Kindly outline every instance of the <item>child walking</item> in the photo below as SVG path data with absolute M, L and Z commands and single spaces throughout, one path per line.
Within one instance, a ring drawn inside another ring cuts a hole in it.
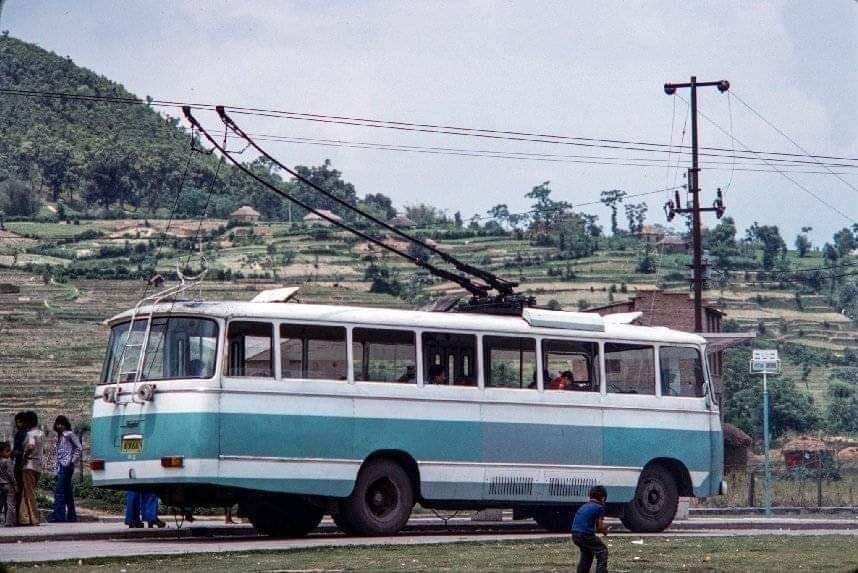
M 607 536 L 607 528 L 604 523 L 605 505 L 607 494 L 605 487 L 598 484 L 589 490 L 589 501 L 580 507 L 576 513 L 572 525 L 572 537 L 574 544 L 580 549 L 580 557 L 577 568 L 577 573 L 589 573 L 595 555 L 597 573 L 607 573 L 608 550 L 604 543 L 596 536 L 597 532 Z

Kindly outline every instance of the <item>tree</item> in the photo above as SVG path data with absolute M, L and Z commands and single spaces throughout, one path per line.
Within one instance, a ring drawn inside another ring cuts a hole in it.
M 330 160 L 326 158 L 322 165 L 309 167 L 305 166 L 295 166 L 295 171 L 304 178 L 349 204 L 356 205 L 358 201 L 354 185 L 344 180 L 341 172 L 333 168 Z M 331 211 L 343 218 L 349 220 L 354 220 L 357 216 L 354 212 L 335 201 L 320 193 L 300 180 L 293 178 L 290 182 L 290 192 L 303 202 L 316 209 L 323 209 Z M 299 209 L 301 217 L 305 214 L 303 209 Z
M 614 190 L 602 191 L 600 201 L 609 208 L 611 209 L 611 231 L 613 235 L 617 234 L 619 229 L 618 228 L 617 213 L 619 204 L 622 203 L 627 193 L 624 191 L 617 189 L 612 189 Z
M 556 242 L 560 251 L 570 258 L 581 258 L 591 256 L 596 250 L 598 246 L 598 238 L 602 230 L 596 223 L 597 217 L 594 215 L 566 212 L 560 218 L 555 226 L 545 235 L 553 237 L 556 230 Z
M 777 258 L 785 256 L 787 251 L 786 245 L 782 238 L 776 225 L 764 225 L 760 226 L 754 221 L 754 225 L 747 231 L 750 235 L 751 240 L 758 242 L 762 248 L 763 252 L 763 269 L 770 270 L 774 268 Z
M 797 234 L 794 244 L 798 253 L 799 257 L 805 257 L 810 251 L 812 247 L 811 242 L 805 234 Z
M 750 435 L 762 437 L 762 384 L 756 375 L 752 375 L 747 371 L 750 358 L 750 349 L 737 348 L 726 351 L 723 372 L 723 410 L 725 420 L 735 425 Z M 821 419 L 811 395 L 800 390 L 792 379 L 784 376 L 769 378 L 770 404 L 770 428 L 773 436 L 779 437 L 790 431 L 799 432 L 808 432 L 820 427 Z
M 487 213 L 492 219 L 496 221 L 501 225 L 509 221 L 509 217 L 510 215 L 508 207 L 506 204 L 498 204 L 489 209 Z
M 448 220 L 445 214 L 437 208 L 427 204 L 421 203 L 417 205 L 405 206 L 406 216 L 414 222 L 417 226 L 424 227 L 447 224 Z
M 829 403 L 826 415 L 826 420 L 830 431 L 837 433 L 858 434 L 858 385 L 840 381 L 830 381 L 828 389 Z
M 715 259 L 717 267 L 721 269 L 729 269 L 729 257 L 739 255 L 736 239 L 736 226 L 733 217 L 724 217 L 712 230 L 705 235 L 704 245 Z
M 856 248 L 856 239 L 851 229 L 845 227 L 835 233 L 833 237 L 834 245 L 837 250 L 841 258 L 849 254 L 852 250 Z
M 645 202 L 634 204 L 625 204 L 625 211 L 629 226 L 629 232 L 633 234 L 637 234 L 642 232 L 645 219 L 648 208 Z
M 651 274 L 656 272 L 656 262 L 652 254 L 652 249 L 651 244 L 647 243 L 636 267 L 636 272 L 644 274 Z
M 376 210 L 386 220 L 396 216 L 396 209 L 393 207 L 391 198 L 381 193 L 371 194 L 367 193 L 365 196 L 363 201 L 365 205 Z
M 550 188 L 550 181 L 546 181 L 539 185 L 534 187 L 524 197 L 533 200 L 532 211 L 533 229 L 538 233 L 544 233 L 547 227 L 562 217 L 563 211 L 571 207 L 570 203 L 563 201 L 555 201 L 549 197 L 552 191 Z
M 38 213 L 41 207 L 41 203 L 32 188 L 22 181 L 15 179 L 8 179 L 0 183 L 0 212 L 2 212 L 7 216 L 12 216 L 31 217 Z
M 84 198 L 87 203 L 108 208 L 117 203 L 120 207 L 129 202 L 135 205 L 134 186 L 132 178 L 132 168 L 134 164 L 133 152 L 129 149 L 118 146 L 100 151 L 90 159 L 86 172 L 87 182 Z

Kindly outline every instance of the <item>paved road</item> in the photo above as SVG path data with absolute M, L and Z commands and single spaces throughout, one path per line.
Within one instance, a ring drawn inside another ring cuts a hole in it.
M 565 538 L 566 534 L 528 533 L 507 533 L 500 531 L 492 534 L 441 534 L 419 535 L 403 534 L 391 537 L 375 538 L 355 538 L 333 533 L 319 533 L 303 539 L 280 540 L 254 536 L 234 537 L 217 539 L 193 538 L 180 540 L 160 539 L 93 539 L 15 542 L 0 544 L 0 561 L 47 561 L 63 559 L 84 559 L 96 557 L 115 556 L 165 555 L 195 553 L 212 553 L 263 550 L 283 550 L 333 546 L 441 544 L 469 541 L 487 541 L 532 540 L 556 538 Z M 782 528 L 772 528 L 762 529 L 751 522 L 750 527 L 712 530 L 700 529 L 678 530 L 654 535 L 661 537 L 702 537 L 761 535 L 846 535 L 858 538 L 858 528 L 822 527 L 811 529 L 791 529 L 788 523 Z M 617 533 L 616 537 L 648 537 L 629 533 Z

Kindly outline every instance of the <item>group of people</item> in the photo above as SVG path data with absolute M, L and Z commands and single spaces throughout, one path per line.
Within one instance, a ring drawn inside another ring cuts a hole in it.
M 16 413 L 13 443 L 0 442 L 0 507 L 5 507 L 5 526 L 36 526 L 40 524 L 40 516 L 36 495 L 40 477 L 45 469 L 45 434 L 40 428 L 37 414 L 33 410 Z M 53 522 L 73 522 L 77 520 L 75 509 L 72 479 L 75 466 L 81 459 L 82 446 L 67 417 L 62 415 L 56 418 L 53 428 L 56 435 L 56 485 L 54 495 L 54 510 L 47 520 Z

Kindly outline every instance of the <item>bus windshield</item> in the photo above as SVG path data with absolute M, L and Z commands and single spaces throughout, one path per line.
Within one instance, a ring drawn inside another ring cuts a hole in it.
M 209 378 L 213 376 L 216 364 L 218 327 L 215 321 L 208 319 L 181 317 L 155 317 L 152 323 L 140 380 L 154 380 L 198 378 Z M 137 319 L 130 331 L 128 322 L 117 324 L 112 329 L 101 381 L 105 383 L 132 381 L 139 361 L 147 319 Z

